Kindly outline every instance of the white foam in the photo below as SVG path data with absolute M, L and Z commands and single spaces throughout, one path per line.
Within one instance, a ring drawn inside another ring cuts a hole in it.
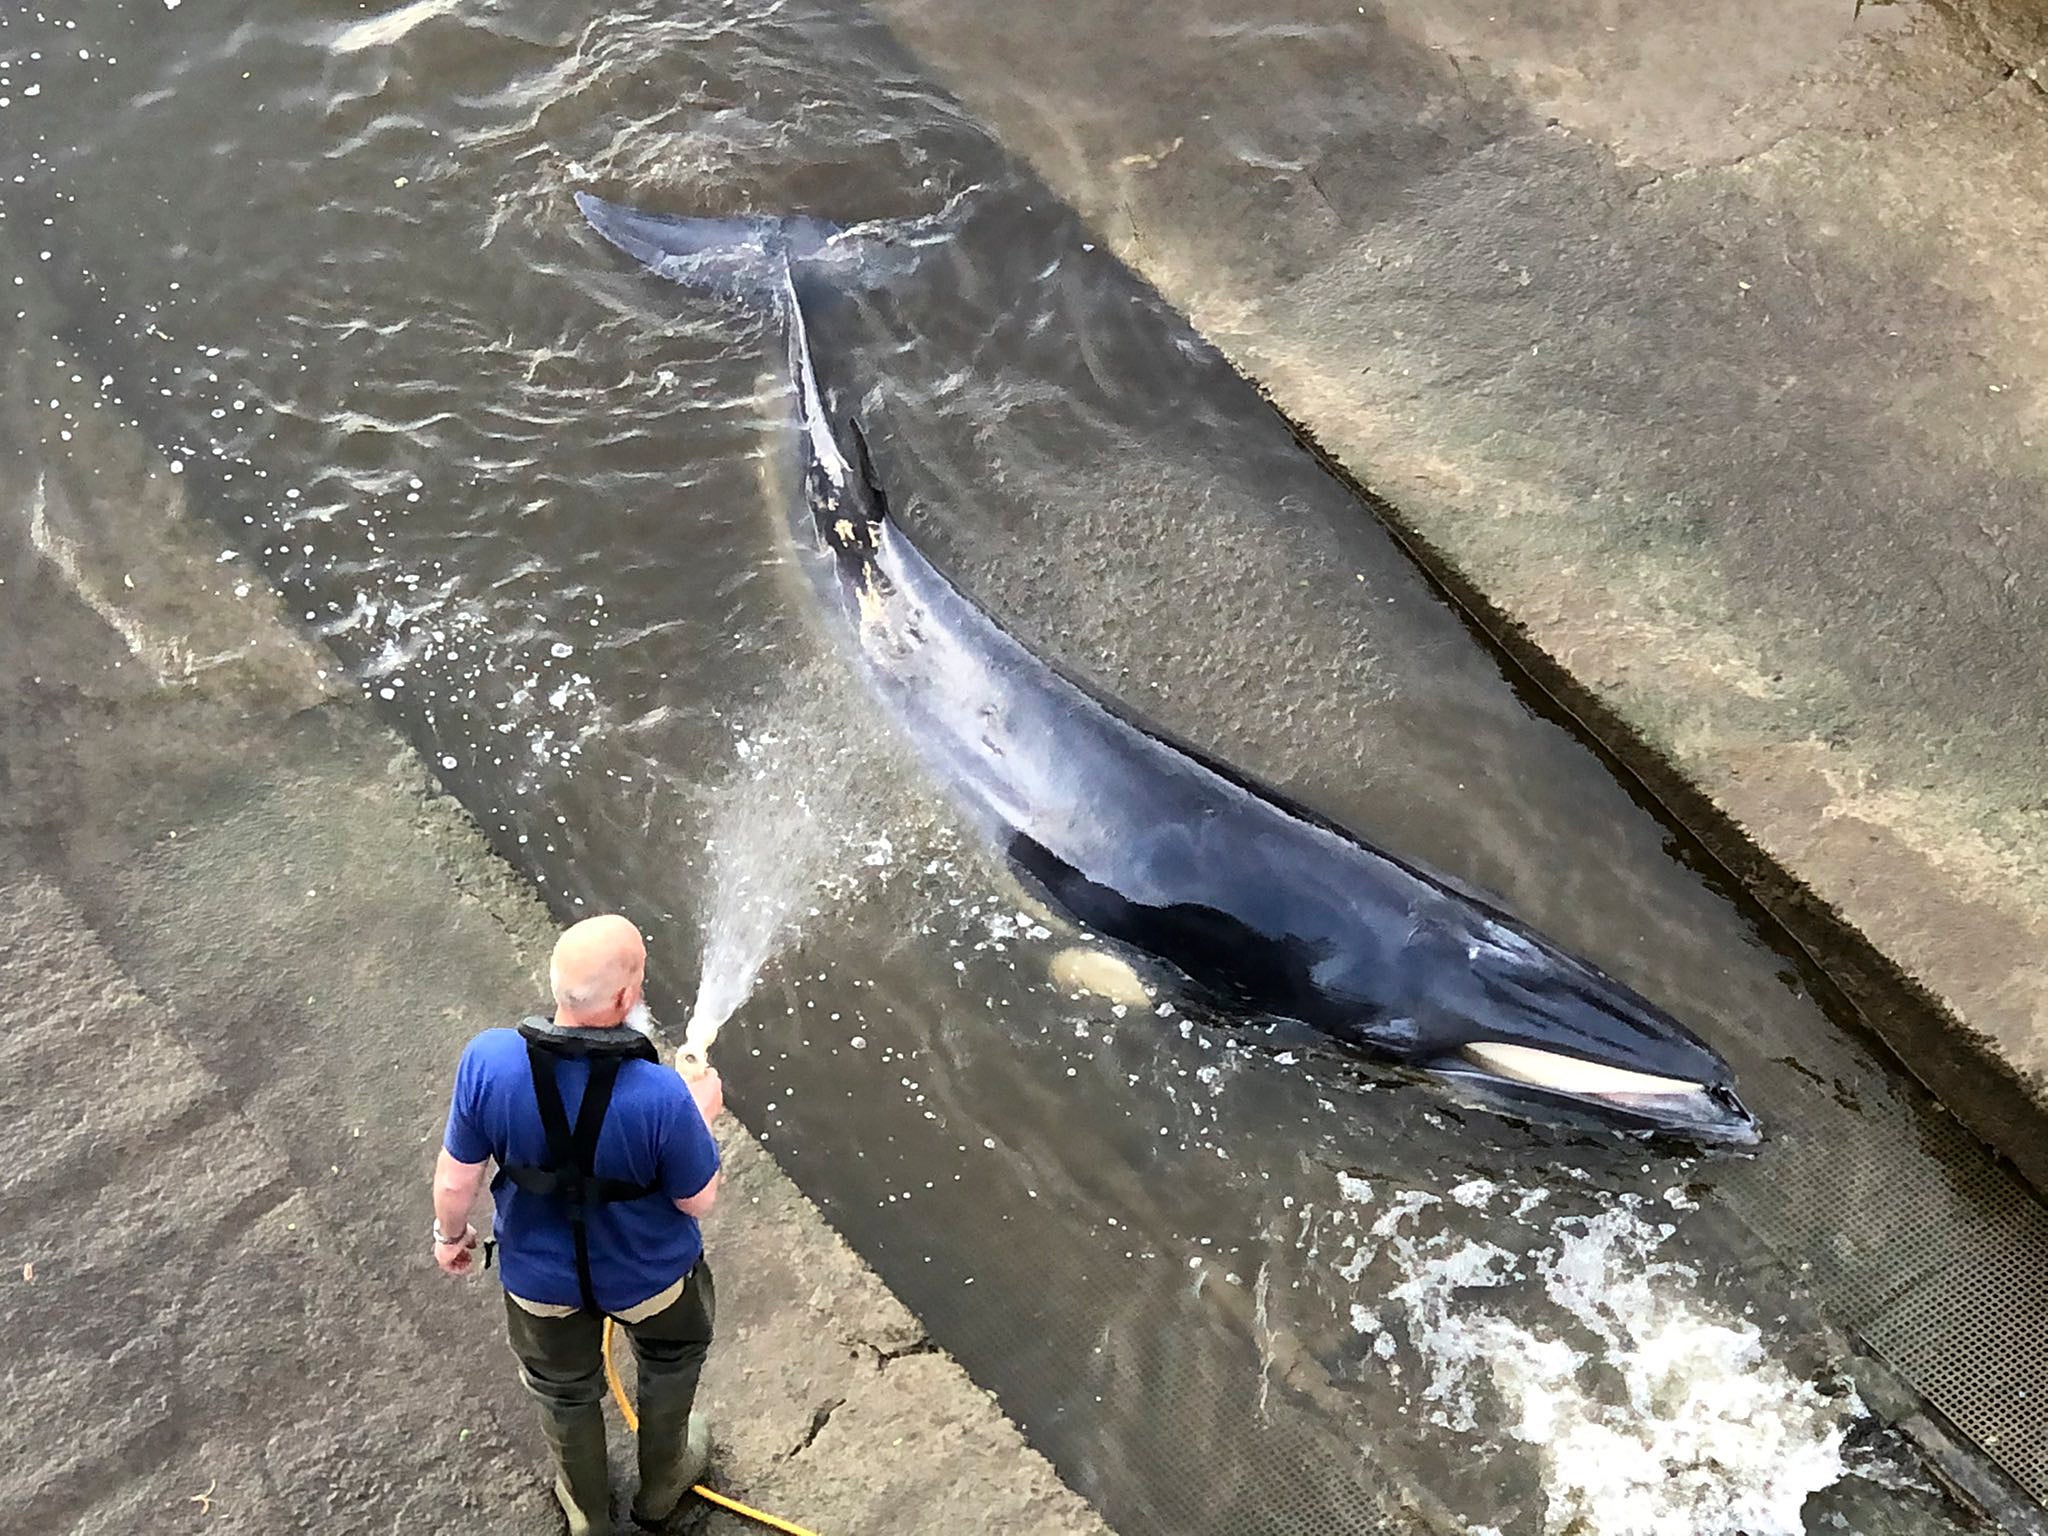
M 1459 1184 L 1450 1191 L 1450 1197 L 1459 1204 L 1474 1209 L 1484 1208 L 1498 1191 L 1498 1185 L 1491 1180 L 1476 1177 Z
M 1357 1283 L 1378 1258 L 1389 1260 L 1401 1277 L 1372 1302 L 1348 1306 L 1355 1331 L 1378 1331 L 1369 1357 L 1412 1394 L 1426 1419 L 1454 1433 L 1530 1446 L 1546 1493 L 1545 1532 L 1560 1536 L 1799 1536 L 1806 1498 L 1850 1473 L 1843 1451 L 1848 1428 L 1866 1411 L 1851 1391 L 1830 1397 L 1771 1357 L 1755 1324 L 1726 1314 L 1699 1294 L 1689 1268 L 1658 1256 L 1675 1229 L 1644 1214 L 1656 1208 L 1630 1195 L 1599 1215 L 1553 1217 L 1548 1229 L 1553 1245 L 1526 1258 L 1428 1220 L 1427 1213 L 1446 1210 L 1432 1193 L 1395 1192 L 1339 1273 Z M 1420 1379 L 1400 1377 L 1391 1337 L 1397 1330 L 1422 1363 Z M 1464 1206 L 1483 1205 L 1470 1182 L 1450 1192 Z M 1345 1175 L 1339 1191 L 1356 1203 L 1360 1181 Z

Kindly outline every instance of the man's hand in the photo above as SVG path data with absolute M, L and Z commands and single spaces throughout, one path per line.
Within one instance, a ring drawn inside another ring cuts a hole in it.
M 457 1276 L 466 1275 L 473 1270 L 475 1253 L 479 1239 L 476 1229 L 467 1225 L 460 1241 L 456 1243 L 443 1243 L 436 1239 L 433 1250 L 436 1263 L 446 1273 Z
M 717 1070 L 705 1065 L 696 1076 L 685 1075 L 684 1080 L 707 1125 L 711 1124 L 724 1109 L 722 1079 Z
M 444 1147 L 437 1160 L 433 1189 L 433 1209 L 436 1239 L 442 1234 L 458 1235 L 461 1241 L 445 1244 L 434 1242 L 434 1257 L 441 1270 L 455 1276 L 470 1272 L 478 1234 L 467 1218 L 483 1185 L 488 1162 L 469 1164 L 458 1161 Z

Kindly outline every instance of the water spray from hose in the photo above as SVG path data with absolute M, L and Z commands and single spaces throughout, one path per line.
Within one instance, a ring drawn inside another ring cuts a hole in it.
M 857 798 L 852 786 L 891 782 L 874 764 L 872 739 L 845 710 L 844 695 L 819 676 L 798 673 L 777 706 L 772 722 L 736 735 L 737 770 L 706 794 L 707 839 L 698 990 L 676 1063 L 686 1080 L 708 1071 L 708 1054 L 722 1027 L 747 1000 L 767 963 L 796 938 L 805 922 L 894 865 L 896 852 L 888 835 L 875 831 L 871 807 Z

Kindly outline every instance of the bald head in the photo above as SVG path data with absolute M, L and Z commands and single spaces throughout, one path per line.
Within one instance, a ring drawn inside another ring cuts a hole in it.
M 580 921 L 560 934 L 550 963 L 550 981 L 557 1007 L 556 1020 L 558 1024 L 603 1027 L 618 1025 L 641 998 L 645 966 L 645 945 L 637 928 L 622 916 L 610 914 Z

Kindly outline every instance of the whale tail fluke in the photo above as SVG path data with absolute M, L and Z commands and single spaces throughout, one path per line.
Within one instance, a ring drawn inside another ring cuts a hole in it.
M 788 280 L 809 287 L 814 280 L 842 290 L 887 281 L 909 270 L 932 237 L 925 220 L 845 226 L 806 216 L 745 215 L 721 217 L 681 216 L 646 212 L 577 191 L 577 206 L 595 231 L 656 274 L 689 287 L 746 301 L 772 304 Z

